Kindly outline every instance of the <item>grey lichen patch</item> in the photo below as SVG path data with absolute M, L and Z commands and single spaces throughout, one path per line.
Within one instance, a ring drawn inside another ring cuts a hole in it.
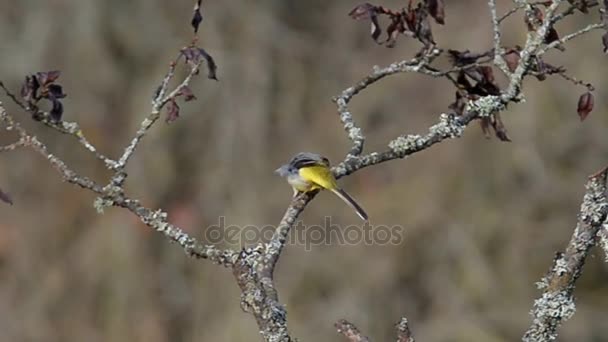
M 544 293 L 542 297 L 536 300 L 534 304 L 536 316 L 540 319 L 560 319 L 562 322 L 567 320 L 573 316 L 576 310 L 576 307 L 572 296 L 563 291 L 551 292 Z
M 570 272 L 569 268 L 568 263 L 565 258 L 560 258 L 555 261 L 553 272 L 558 276 L 562 276 Z
M 455 116 L 450 114 L 442 113 L 440 116 L 440 122 L 434 125 L 429 128 L 429 136 L 439 136 L 447 138 L 452 138 L 461 137 L 464 132 L 465 127 Z
M 479 117 L 487 117 L 496 112 L 503 111 L 506 107 L 503 101 L 500 96 L 488 95 L 480 98 L 474 101 L 470 101 L 466 104 L 465 108 L 465 112 L 477 112 Z
M 113 201 L 109 199 L 100 197 L 97 197 L 94 202 L 93 205 L 96 210 L 98 214 L 103 214 L 105 209 L 105 208 L 112 207 L 113 205 Z
M 592 225 L 597 225 L 602 224 L 606 217 L 606 211 L 608 211 L 608 204 L 605 195 L 603 191 L 603 187 L 599 186 L 594 182 L 590 182 L 588 189 L 584 196 L 583 202 L 581 205 L 581 220 Z
M 424 141 L 423 141 L 421 136 L 413 134 L 409 135 L 400 136 L 393 140 L 389 142 L 388 147 L 394 152 L 401 155 L 406 153 L 415 151 L 419 149 L 424 145 Z
M 542 297 L 534 301 L 534 307 L 531 314 L 534 318 L 532 327 L 525 334 L 523 341 L 554 341 L 557 337 L 557 327 L 574 315 L 576 308 L 572 297 L 565 291 L 552 292 L 544 293 Z
M 353 126 L 349 129 L 348 130 L 348 135 L 350 140 L 355 141 L 360 141 L 364 140 L 364 137 L 361 129 L 352 125 Z

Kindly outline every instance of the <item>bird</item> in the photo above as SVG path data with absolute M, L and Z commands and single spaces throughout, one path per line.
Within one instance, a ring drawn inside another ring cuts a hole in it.
M 275 173 L 286 178 L 288 183 L 293 187 L 295 197 L 300 192 L 309 192 L 322 189 L 331 191 L 351 207 L 362 220 L 367 221 L 368 216 L 364 209 L 346 192 L 339 186 L 330 168 L 330 163 L 328 159 L 320 154 L 309 152 L 300 152 L 291 158 L 289 162 L 276 169 Z

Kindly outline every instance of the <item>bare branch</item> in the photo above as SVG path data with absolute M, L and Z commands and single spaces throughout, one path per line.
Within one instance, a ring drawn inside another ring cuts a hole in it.
M 596 237 L 606 219 L 608 212 L 608 201 L 606 197 L 606 185 L 607 171 L 605 170 L 599 174 L 592 176 L 586 184 L 586 190 L 580 210 L 579 220 L 565 252 L 557 254 L 548 273 L 538 284 L 539 288 L 544 290 L 542 296 L 534 302 L 534 306 L 532 311 L 533 321 L 532 325 L 523 337 L 523 341 L 533 342 L 553 341 L 557 336 L 557 328 L 574 314 L 575 308 L 573 293 L 576 281 L 582 273 L 583 267 L 590 250 L 596 244 Z
M 415 340 L 411 331 L 409 327 L 409 322 L 404 316 L 396 326 L 398 333 L 398 335 L 397 342 L 415 342 Z
M 355 325 L 351 323 L 344 319 L 341 320 L 334 324 L 338 332 L 343 335 L 351 342 L 370 342 L 369 338 L 363 335 Z

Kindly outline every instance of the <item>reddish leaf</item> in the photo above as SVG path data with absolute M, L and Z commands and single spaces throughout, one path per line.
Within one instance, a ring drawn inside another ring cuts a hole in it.
M 3 189 L 0 189 L 0 201 L 4 202 L 8 204 L 13 205 L 13 202 L 10 196 L 6 193 L 1 190 Z
M 192 27 L 194 28 L 194 32 L 197 33 L 199 28 L 200 23 L 203 21 L 203 17 L 201 13 L 201 1 L 203 0 L 198 0 L 195 5 L 194 8 L 193 16 L 191 22 Z
M 480 66 L 479 69 L 481 73 L 483 76 L 484 81 L 489 83 L 493 83 L 495 79 L 493 74 L 493 70 L 492 67 L 488 66 Z
M 513 73 L 515 71 L 520 61 L 520 56 L 519 51 L 515 50 L 516 49 L 511 49 L 506 52 L 503 56 L 503 58 L 505 61 L 509 70 Z
M 398 17 L 397 20 L 393 20 L 389 26 L 387 28 L 387 34 L 386 45 L 389 49 L 395 46 L 398 34 L 405 31 L 402 20 Z
M 499 113 L 496 113 L 491 116 L 491 123 L 493 128 L 495 132 L 496 137 L 501 141 L 510 142 L 511 140 L 507 133 L 506 127 L 505 127 L 503 122 L 502 121 Z
M 371 23 L 371 36 L 374 41 L 378 42 L 378 39 L 382 32 L 377 18 L 378 10 L 377 6 L 375 6 L 369 3 L 365 3 L 357 6 L 348 13 L 350 17 L 356 20 L 360 20 L 369 19 Z
M 427 0 L 427 4 L 429 11 L 430 15 L 434 18 L 436 22 L 442 25 L 445 24 L 445 11 L 444 9 L 445 5 L 443 0 Z
M 593 109 L 594 105 L 594 98 L 592 93 L 588 92 L 582 94 L 579 98 L 577 110 L 581 121 L 585 120 L 590 113 Z
M 170 123 L 176 120 L 179 116 L 180 108 L 177 103 L 174 99 L 173 99 L 168 102 L 166 112 L 167 110 L 167 116 L 165 122 Z
M 40 85 L 45 86 L 56 81 L 60 75 L 60 71 L 56 70 L 45 72 L 40 72 L 36 73 L 35 77 L 36 77 Z
M 491 137 L 490 134 L 491 121 L 490 118 L 486 117 L 482 117 L 480 120 L 480 126 L 484 135 L 486 139 L 489 139 Z
M 208 78 L 212 79 L 217 80 L 217 76 L 216 74 L 217 70 L 217 66 L 212 56 L 207 53 L 204 49 L 195 47 L 189 47 L 181 50 L 181 54 L 185 57 L 187 63 L 189 63 L 193 65 L 197 65 L 201 63 L 201 59 L 205 59 L 207 64 L 208 74 Z
M 369 3 L 365 3 L 357 6 L 352 10 L 350 11 L 348 15 L 352 18 L 356 20 L 369 19 L 374 16 L 376 16 L 377 12 L 376 6 L 373 5 Z
M 184 99 L 186 102 L 191 101 L 196 99 L 196 97 L 193 93 L 191 89 L 187 86 L 183 87 L 182 88 L 178 94 L 184 96 Z

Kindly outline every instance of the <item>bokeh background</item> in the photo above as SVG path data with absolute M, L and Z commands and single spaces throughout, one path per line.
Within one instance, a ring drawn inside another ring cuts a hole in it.
M 395 321 L 406 315 L 419 341 L 509 341 L 519 339 L 531 321 L 528 313 L 538 292 L 534 284 L 545 273 L 555 252 L 565 246 L 574 227 L 586 176 L 608 163 L 606 55 L 601 53 L 600 34 L 594 32 L 568 44 L 566 53 L 550 52 L 546 61 L 567 67 L 572 74 L 596 85 L 596 109 L 584 123 L 579 122 L 575 106 L 582 89 L 553 76 L 543 83 L 531 79 L 525 82 L 526 103 L 511 106 L 503 116 L 513 143 L 485 139 L 475 123 L 461 139 L 446 142 L 409 158 L 366 169 L 340 181 L 364 206 L 375 224 L 403 226 L 403 241 L 397 245 L 355 245 L 289 246 L 280 261 L 276 278 L 293 334 L 305 341 L 339 341 L 332 323 L 346 317 L 377 341 L 393 339 Z M 358 1 L 254 1 L 205 2 L 200 42 L 217 59 L 219 83 L 199 77 L 192 86 L 199 100 L 182 105 L 182 117 L 173 124 L 158 123 L 145 140 L 129 168 L 128 191 L 148 206 L 168 210 L 171 220 L 198 238 L 223 215 L 227 224 L 239 226 L 277 224 L 292 192 L 272 171 L 297 151 L 318 151 L 337 161 L 350 149 L 330 98 L 368 73 L 372 67 L 411 57 L 420 45 L 405 37 L 391 50 L 372 43 L 366 23 L 352 21 L 347 15 Z M 109 209 L 100 216 L 93 207 L 94 195 L 62 182 L 53 169 L 35 153 L 24 151 L 0 154 L 0 186 L 13 195 L 15 206 L 0 205 L 0 341 L 259 341 L 255 320 L 239 308 L 239 291 L 230 272 L 207 262 L 190 259 L 123 209 Z M 67 94 L 65 119 L 79 121 L 87 135 L 106 154 L 117 157 L 149 110 L 151 96 L 176 52 L 190 41 L 191 1 L 131 0 L 0 0 L 0 79 L 17 91 L 25 74 L 58 68 Z M 404 73 L 384 80 L 355 98 L 350 108 L 365 131 L 368 151 L 383 149 L 388 140 L 402 133 L 423 133 L 454 98 L 450 82 Z M 604 341 L 608 339 L 608 271 L 601 250 L 595 250 L 576 289 L 577 314 L 561 328 L 564 341 Z M 487 1 L 447 1 L 445 28 L 432 24 L 436 40 L 442 47 L 478 51 L 492 47 Z M 2 94 L 0 100 L 74 169 L 105 183 L 110 174 L 71 139 L 34 123 Z M 324 193 L 317 197 L 301 218 L 307 224 L 321 224 L 328 214 L 336 225 L 359 224 L 358 218 L 336 197 Z M 520 15 L 505 23 L 505 44 L 522 43 L 525 37 Z M 584 24 L 588 19 L 579 15 L 557 26 L 562 35 Z M 397 9 L 404 1 L 384 0 L 381 4 Z M 500 0 L 502 12 L 512 2 Z M 11 138 L 3 131 L 1 141 Z

